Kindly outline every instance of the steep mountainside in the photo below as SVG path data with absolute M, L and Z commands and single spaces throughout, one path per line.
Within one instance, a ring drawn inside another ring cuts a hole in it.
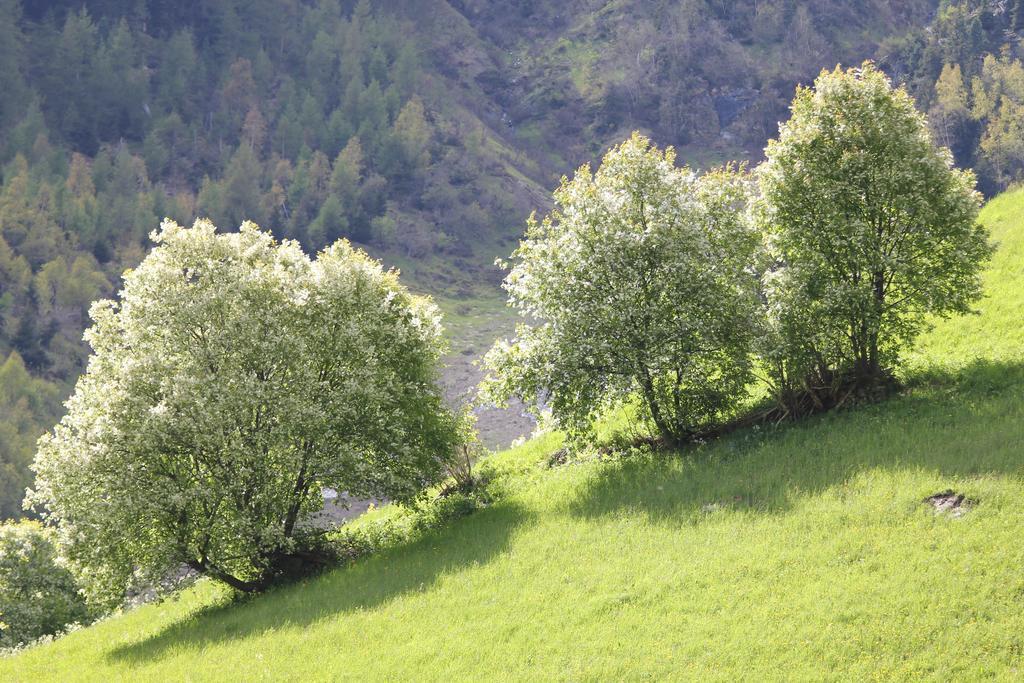
M 757 158 L 765 140 L 773 135 L 798 82 L 809 83 L 823 66 L 857 62 L 875 55 L 882 40 L 905 34 L 928 23 L 936 12 L 936 2 L 867 2 L 854 9 L 847 2 L 776 3 L 580 1 L 565 3 L 521 2 L 511 3 L 470 0 L 449 3 L 466 21 L 469 31 L 459 39 L 477 44 L 490 59 L 465 71 L 488 98 L 489 114 L 507 125 L 513 138 L 544 168 L 560 174 L 639 128 L 649 132 L 662 143 L 679 146 L 696 161 L 720 158 Z
M 91 300 L 115 294 L 122 269 L 136 265 L 148 247 L 147 235 L 165 215 L 184 223 L 205 215 L 227 230 L 248 218 L 313 250 L 344 236 L 401 268 L 414 287 L 438 294 L 460 337 L 456 350 L 463 360 L 508 325 L 508 317 L 493 313 L 500 274 L 491 261 L 509 252 L 529 211 L 545 209 L 557 179 L 639 128 L 663 145 L 678 145 L 681 159 L 697 165 L 758 158 L 799 83 L 808 83 L 821 68 L 874 58 L 912 90 L 960 164 L 977 167 L 984 191 L 995 192 L 1024 173 L 1024 68 L 1017 59 L 1024 0 L 890 0 L 732 3 L 721 0 L 572 0 L 568 2 L 465 0 L 201 0 L 197 2 L 86 0 L 0 0 L 0 385 L 0 466 L 0 517 L 17 515 L 35 437 L 59 416 L 60 403 L 87 357 L 81 338 Z M 464 389 L 474 374 L 460 366 L 453 381 Z

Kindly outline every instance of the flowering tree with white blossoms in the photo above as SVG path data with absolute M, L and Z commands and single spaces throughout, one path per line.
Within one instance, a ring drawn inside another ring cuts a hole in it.
M 585 432 L 600 411 L 639 396 L 644 415 L 667 443 L 678 443 L 711 426 L 739 402 L 750 376 L 750 354 L 757 310 L 756 281 L 751 265 L 758 238 L 745 217 L 750 183 L 744 174 L 725 169 L 701 176 L 674 165 L 674 150 L 659 151 L 643 136 L 637 134 L 608 152 L 596 174 L 584 165 L 553 194 L 558 207 L 541 222 L 531 219 L 504 285 L 511 304 L 529 320 L 518 326 L 515 340 L 498 343 L 484 358 L 489 374 L 482 386 L 483 397 L 500 403 L 515 395 L 530 405 L 546 402 L 558 424 L 576 435 Z
M 886 381 L 901 352 L 921 330 L 930 315 L 965 313 L 981 293 L 980 271 L 991 252 L 984 229 L 976 220 L 980 203 L 972 172 L 954 169 L 949 151 L 933 143 L 926 120 L 902 86 L 894 89 L 886 76 L 869 62 L 859 68 L 822 72 L 812 88 L 799 88 L 793 102 L 791 119 L 780 127 L 779 139 L 768 142 L 765 162 L 757 170 L 762 196 L 759 214 L 773 264 L 765 279 L 769 329 L 764 355 L 781 398 L 808 394 L 823 404 L 835 400 L 837 391 L 868 390 Z
M 138 268 L 127 273 L 119 302 L 101 301 L 92 306 L 93 325 L 85 334 L 94 351 L 58 426 L 41 440 L 34 466 L 37 481 L 27 500 L 58 526 L 63 554 L 93 600 L 115 604 L 132 585 L 153 585 L 181 563 L 243 591 L 261 588 L 283 562 L 294 562 L 316 530 L 302 521 L 322 506 L 322 486 L 357 496 L 411 500 L 440 475 L 456 444 L 454 417 L 444 407 L 435 379 L 442 343 L 439 311 L 429 300 L 411 295 L 390 272 L 342 240 L 310 260 L 295 242 L 278 243 L 250 222 L 234 234 L 218 234 L 211 222 L 200 220 L 190 230 L 167 221 L 152 236 L 157 245 Z

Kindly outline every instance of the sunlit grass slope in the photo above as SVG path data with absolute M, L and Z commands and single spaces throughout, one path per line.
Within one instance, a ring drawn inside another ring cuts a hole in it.
M 747 431 L 679 456 L 622 456 L 546 467 L 559 438 L 551 435 L 495 457 L 491 465 L 507 492 L 498 503 L 418 540 L 322 577 L 239 604 L 229 604 L 208 583 L 185 593 L 180 600 L 142 608 L 0 662 L 0 680 L 578 680 L 691 679 L 712 680 L 923 678 L 965 680 L 1024 677 L 1024 228 L 1024 191 L 996 198 L 982 215 L 1001 247 L 986 281 L 989 295 L 979 316 L 940 322 L 913 357 L 905 394 L 878 406 L 819 417 L 797 426 Z M 935 514 L 921 499 L 951 487 L 978 502 L 960 518 Z
M 997 251 L 985 276 L 985 298 L 976 306 L 980 314 L 943 322 L 922 339 L 911 359 L 915 370 L 924 367 L 956 369 L 976 359 L 1014 363 L 1024 360 L 1024 188 L 1007 192 L 991 200 L 983 209 L 981 219 L 991 232 Z

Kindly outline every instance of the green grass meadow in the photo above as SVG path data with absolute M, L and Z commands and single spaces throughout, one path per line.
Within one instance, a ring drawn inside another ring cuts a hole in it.
M 0 681 L 337 680 L 572 680 L 1010 680 L 1024 678 L 1024 200 L 1019 189 L 992 200 L 981 216 L 1001 246 L 985 279 L 988 293 L 979 315 L 939 322 L 909 357 L 904 393 L 881 404 L 820 416 L 797 425 L 743 431 L 676 455 L 591 456 L 553 467 L 547 462 L 561 440 L 552 433 L 495 456 L 486 465 L 504 493 L 497 503 L 410 542 L 322 576 L 239 603 L 211 583 L 201 583 L 175 599 L 137 609 L 0 661 Z M 965 494 L 977 503 L 960 517 L 936 513 L 921 500 L 948 488 Z

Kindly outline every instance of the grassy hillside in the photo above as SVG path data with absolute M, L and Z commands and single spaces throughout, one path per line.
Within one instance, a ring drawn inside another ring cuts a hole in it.
M 546 466 L 559 438 L 552 434 L 495 457 L 490 466 L 507 494 L 496 504 L 414 542 L 321 577 L 239 604 L 228 604 L 219 589 L 204 583 L 166 604 L 147 606 L 0 662 L 2 680 L 201 680 L 205 679 L 518 680 L 728 679 L 1015 678 L 1024 666 L 1024 549 L 1019 542 L 1024 516 L 1024 190 L 991 201 L 982 216 L 1001 246 L 987 278 L 989 294 L 978 317 L 941 322 L 914 353 L 904 395 L 871 408 L 822 416 L 797 426 L 741 433 L 674 458 L 633 455 Z M 950 488 L 977 501 L 963 516 L 938 515 L 921 500 Z

